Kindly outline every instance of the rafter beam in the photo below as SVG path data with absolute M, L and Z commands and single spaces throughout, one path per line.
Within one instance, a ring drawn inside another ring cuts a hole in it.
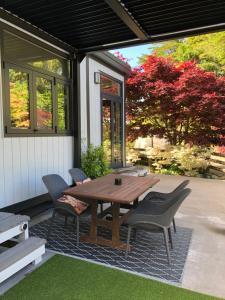
M 129 28 L 140 40 L 146 40 L 148 39 L 148 35 L 143 29 L 140 25 L 126 8 L 123 3 L 119 0 L 105 0 L 105 1 L 109 6 L 117 15 Z

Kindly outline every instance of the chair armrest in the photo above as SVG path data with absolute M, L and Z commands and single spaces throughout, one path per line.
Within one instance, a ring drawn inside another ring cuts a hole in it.
M 127 222 L 129 225 L 134 226 L 138 224 L 147 224 L 156 226 L 161 228 L 165 227 L 169 227 L 170 223 L 168 220 L 167 215 L 164 213 L 159 215 L 136 214 L 132 215 L 129 218 L 128 216 Z

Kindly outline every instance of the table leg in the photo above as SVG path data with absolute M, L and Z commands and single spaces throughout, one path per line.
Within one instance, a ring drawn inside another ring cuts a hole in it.
M 117 246 L 120 242 L 120 204 L 118 203 L 113 203 L 112 208 L 112 242 L 113 246 Z
M 91 219 L 90 232 L 90 236 L 93 240 L 97 238 L 97 215 L 98 205 L 97 201 L 93 201 L 92 205 L 91 206 Z
M 111 225 L 110 227 L 110 222 L 108 220 L 106 225 L 103 220 L 98 220 L 97 210 L 98 206 L 98 205 L 97 201 L 93 201 L 91 209 L 92 213 L 91 219 L 91 223 L 89 235 L 83 236 L 81 236 L 80 240 L 84 242 L 97 244 L 105 246 L 107 246 L 123 250 L 127 249 L 126 248 L 126 244 L 120 241 L 120 227 L 121 223 L 120 216 L 120 204 L 115 202 L 112 206 L 112 217 Z M 104 238 L 97 235 L 97 228 L 98 224 L 100 226 L 107 227 L 112 229 L 112 239 L 109 240 Z

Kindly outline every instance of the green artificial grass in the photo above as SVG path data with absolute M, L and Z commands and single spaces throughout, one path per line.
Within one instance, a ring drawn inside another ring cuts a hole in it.
M 84 300 L 88 299 L 95 300 L 109 299 L 118 300 L 159 300 L 163 299 L 170 300 L 200 300 L 219 299 L 214 297 L 204 295 L 148 279 L 121 271 L 64 256 L 56 255 L 36 270 L 30 274 L 24 279 L 0 298 L 2 300 L 21 300 L 25 299 L 30 300 L 42 300 L 46 299 L 51 300 L 67 300 L 80 299 Z

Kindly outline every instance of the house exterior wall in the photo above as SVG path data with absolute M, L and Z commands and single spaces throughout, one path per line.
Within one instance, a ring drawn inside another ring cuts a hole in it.
M 68 171 L 73 165 L 73 136 L 23 137 L 4 137 L 3 116 L 2 76 L 2 73 L 0 69 L 0 152 L 0 209 L 35 197 L 46 193 L 47 191 L 42 181 L 42 176 L 51 173 L 56 173 L 62 176 L 70 185 L 71 181 Z
M 62 176 L 68 184 L 72 183 L 68 170 L 73 167 L 74 161 L 74 140 L 73 136 L 65 136 L 61 135 L 57 136 L 15 136 L 4 136 L 3 104 L 4 102 L 2 89 L 3 89 L 2 71 L 0 67 L 0 209 L 28 200 L 28 203 L 33 198 L 48 193 L 42 181 L 42 176 L 47 174 L 56 173 Z M 80 68 L 80 123 L 81 145 L 81 150 L 84 151 L 89 143 L 96 145 L 101 145 L 101 105 L 100 84 L 94 84 L 94 72 L 102 72 L 122 82 L 124 82 L 124 76 L 102 63 L 89 57 L 85 57 L 81 63 Z M 0 62 L 2 66 L 1 52 L 0 54 Z M 123 95 L 124 93 L 124 84 L 123 85 Z M 124 135 L 124 127 L 123 129 L 123 137 Z
M 114 78 L 122 82 L 123 84 L 123 96 L 124 94 L 124 76 L 92 58 L 85 58 L 81 64 L 81 80 L 80 84 L 81 96 L 80 110 L 81 116 L 81 148 L 84 152 L 89 142 L 90 143 L 96 146 L 100 145 L 102 141 L 101 138 L 101 99 L 100 84 L 94 84 L 94 72 L 101 72 Z M 124 123 L 123 126 L 123 137 L 125 136 L 124 129 Z M 123 102 L 123 111 L 124 109 L 124 100 Z M 88 77 L 86 75 L 88 69 Z M 123 158 L 125 155 L 123 152 Z

